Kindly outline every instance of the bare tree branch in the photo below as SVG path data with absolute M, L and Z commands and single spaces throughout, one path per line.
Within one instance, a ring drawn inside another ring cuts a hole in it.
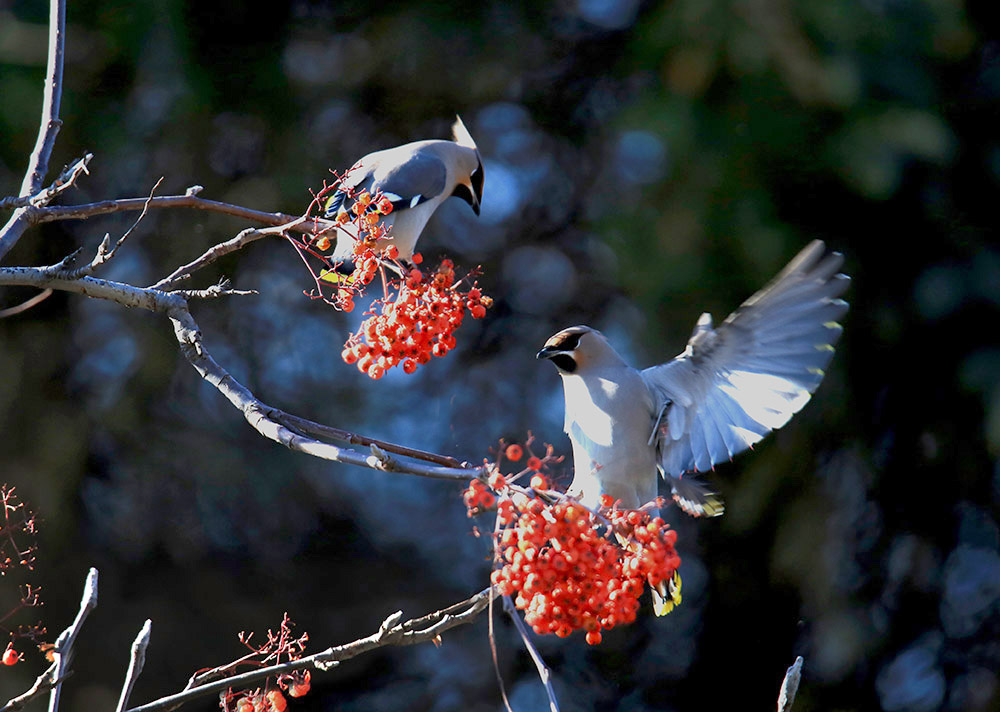
M 327 460 L 346 463 L 383 471 L 456 481 L 465 481 L 482 473 L 482 468 L 429 465 L 400 461 L 389 453 L 433 461 L 448 461 L 443 456 L 433 457 L 428 453 L 353 435 L 338 429 L 331 429 L 341 440 L 369 445 L 370 453 L 364 454 L 304 436 L 279 422 L 272 414 L 293 417 L 258 400 L 251 391 L 240 383 L 210 355 L 203 343 L 200 329 L 187 307 L 187 298 L 203 298 L 246 293 L 227 289 L 224 284 L 195 292 L 170 292 L 91 277 L 67 278 L 62 266 L 65 261 L 51 267 L 0 267 L 0 285 L 59 289 L 167 315 L 171 321 L 182 353 L 203 378 L 217 388 L 244 416 L 261 435 L 290 449 Z M 311 422 L 297 418 L 296 425 L 304 425 Z M 325 430 L 318 424 L 310 424 L 312 430 Z
M 241 384 L 208 353 L 203 344 L 200 329 L 185 305 L 177 305 L 168 310 L 182 353 L 203 378 L 214 386 L 242 413 L 251 426 L 264 436 L 292 450 L 305 453 L 321 459 L 347 463 L 378 470 L 448 480 L 465 481 L 480 474 L 483 468 L 462 468 L 426 465 L 399 461 L 375 444 L 370 445 L 371 454 L 366 455 L 354 450 L 342 448 L 298 434 L 271 417 L 276 410 L 257 399 L 250 390 Z M 178 293 L 160 293 L 174 297 Z M 2 283 L 2 270 L 0 270 L 0 283 Z
M 79 610 L 73 622 L 60 635 L 57 639 L 53 651 L 55 668 L 52 674 L 55 682 L 52 688 L 49 700 L 49 712 L 57 712 L 59 704 L 62 680 L 66 676 L 72 657 L 73 652 L 72 648 L 86 618 L 97 605 L 98 589 L 98 572 L 96 568 L 91 568 L 87 576 Z
M 313 668 L 327 670 L 345 661 L 362 654 L 382 647 L 410 645 L 433 641 L 442 633 L 449 629 L 472 622 L 487 606 L 490 599 L 491 589 L 487 588 L 466 600 L 422 617 L 399 623 L 403 613 L 397 611 L 385 619 L 376 633 L 344 645 L 331 647 L 316 654 L 293 661 L 278 664 L 204 684 L 132 709 L 127 712 L 155 712 L 177 706 L 196 698 L 221 692 L 233 688 L 242 688 L 270 677 L 300 669 Z
M 39 133 L 20 190 L 20 196 L 30 196 L 39 191 L 47 172 L 52 149 L 61 124 L 59 116 L 63 81 L 63 72 L 66 26 L 66 0 L 50 0 L 49 34 L 47 68 Z M 26 206 L 17 209 L 0 232 L 0 260 L 13 247 L 28 226 L 27 217 L 34 208 Z
M 545 688 L 549 701 L 550 712 L 559 712 L 558 702 L 551 681 L 551 672 L 542 658 L 536 647 L 530 639 L 529 631 L 518 613 L 510 596 L 503 596 L 504 610 L 512 619 L 538 672 L 540 678 Z
M 39 191 L 48 169 L 48 164 L 55 141 L 62 122 L 59 118 L 63 80 L 63 72 L 66 26 L 66 0 L 50 0 L 49 36 L 47 66 L 41 121 L 39 132 L 20 191 L 22 196 L 31 195 Z
M 301 217 L 278 212 L 264 212 L 228 203 L 200 198 L 193 192 L 189 191 L 186 195 L 163 196 L 157 197 L 149 202 L 149 209 L 180 208 L 188 208 L 225 214 L 270 226 L 278 227 L 299 221 Z M 71 219 L 83 219 L 116 213 L 142 210 L 146 204 L 146 198 L 127 198 L 77 205 L 30 208 L 29 226 L 55 221 Z M 304 223 L 299 223 L 289 228 L 295 232 L 306 233 L 335 228 L 335 224 L 331 221 L 318 218 L 310 218 Z
M 124 712 L 127 706 L 128 700 L 145 663 L 145 654 L 150 640 L 151 630 L 151 620 L 147 619 L 133 643 L 131 650 L 130 662 L 118 704 L 115 712 Z
M 801 670 L 803 663 L 803 658 L 798 656 L 791 667 L 789 667 L 782 683 L 777 704 L 777 712 L 790 712 L 797 692 L 801 676 Z

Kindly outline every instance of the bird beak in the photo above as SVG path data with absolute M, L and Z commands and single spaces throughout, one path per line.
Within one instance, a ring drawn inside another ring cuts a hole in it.
M 472 208 L 477 216 L 479 216 L 483 194 L 484 180 L 484 172 L 481 160 L 477 168 L 470 177 L 472 188 L 473 199 L 472 204 Z
M 560 352 L 559 349 L 551 346 L 546 346 L 539 350 L 536 355 L 536 359 L 546 359 L 550 358 Z

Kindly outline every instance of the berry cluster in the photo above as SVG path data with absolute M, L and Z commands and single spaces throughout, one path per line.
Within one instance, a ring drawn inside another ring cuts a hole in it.
M 287 705 L 287 701 L 281 689 L 272 689 L 265 691 L 257 689 L 230 696 L 235 699 L 235 705 L 232 709 L 236 712 L 285 712 Z M 309 669 L 279 676 L 278 681 L 279 687 L 285 690 L 290 697 L 295 698 L 302 697 L 310 691 L 311 685 Z M 220 706 L 225 710 L 229 708 L 227 703 L 234 700 L 225 698 Z
M 259 692 L 240 698 L 235 707 L 236 712 L 285 712 L 288 703 L 280 690 L 271 690 L 265 693 Z
M 295 699 L 309 693 L 311 682 L 310 671 L 303 669 L 278 674 L 273 681 L 269 678 L 263 688 L 249 689 L 235 691 L 231 688 L 220 695 L 220 707 L 223 712 L 285 712 L 287 705 L 285 694 Z M 292 632 L 293 623 L 286 614 L 277 633 L 268 629 L 266 642 L 259 646 L 252 644 L 253 633 L 240 632 L 239 639 L 250 652 L 234 662 L 215 668 L 199 671 L 196 676 L 225 676 L 238 666 L 247 665 L 258 667 L 299 660 L 304 653 L 309 635 L 304 633 L 296 637 Z
M 482 318 L 491 302 L 475 285 L 465 293 L 460 292 L 455 281 L 454 263 L 446 259 L 428 279 L 418 268 L 411 269 L 401 284 L 394 300 L 386 299 L 381 302 L 381 311 L 373 314 L 363 322 L 357 333 L 350 337 L 341 355 L 346 364 L 356 364 L 359 370 L 375 380 L 381 378 L 388 369 L 401 363 L 405 373 L 413 373 L 419 365 L 428 363 L 432 356 L 441 357 L 456 346 L 454 332 L 462 322 L 466 309 L 476 318 Z M 414 254 L 413 263 L 420 264 L 419 254 Z
M 558 493 L 548 491 L 548 481 L 542 473 L 533 475 L 530 490 L 511 485 L 496 471 L 489 478 L 489 486 L 499 493 L 496 567 L 490 578 L 501 595 L 514 597 L 515 606 L 525 612 L 525 620 L 538 634 L 553 633 L 563 638 L 580 629 L 587 630 L 586 641 L 593 646 L 601 642 L 601 631 L 635 621 L 640 597 L 648 583 L 652 589 L 658 614 L 668 613 L 680 600 L 680 581 L 677 571 L 681 561 L 674 547 L 678 535 L 660 519 L 640 510 L 619 510 L 609 497 L 602 497 L 600 511 L 593 512 L 569 498 L 551 503 Z M 466 503 L 472 513 L 487 508 L 491 494 L 480 480 L 474 481 L 466 492 Z

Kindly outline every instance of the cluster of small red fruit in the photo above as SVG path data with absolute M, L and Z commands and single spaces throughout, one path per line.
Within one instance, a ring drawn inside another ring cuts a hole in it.
M 258 689 L 252 692 L 243 693 L 235 702 L 235 712 L 285 712 L 287 705 L 287 700 L 280 689 L 274 689 L 264 692 Z M 310 691 L 310 674 L 307 669 L 296 678 L 285 684 L 288 695 L 293 698 L 302 697 Z M 223 709 L 228 709 L 227 705 L 223 704 Z
M 602 641 L 602 631 L 634 622 L 646 584 L 661 592 L 669 588 L 672 601 L 665 602 L 663 612 L 668 612 L 680 601 L 678 568 L 682 562 L 675 549 L 677 534 L 661 519 L 641 510 L 620 510 L 607 494 L 601 497 L 599 510 L 593 511 L 551 489 L 547 477 L 536 471 L 530 479 L 530 489 L 516 486 L 496 470 L 487 481 L 472 480 L 464 495 L 470 516 L 492 508 L 497 508 L 496 563 L 491 579 L 500 595 L 514 596 L 515 607 L 525 612 L 525 621 L 539 634 L 553 633 L 563 638 L 582 628 L 587 631 L 586 641 L 593 646 Z M 510 446 L 507 451 L 508 460 L 520 460 L 519 445 L 510 458 Z M 528 460 L 529 470 L 540 470 L 542 463 Z
M 432 356 L 442 357 L 457 346 L 454 332 L 461 324 L 467 308 L 474 319 L 482 318 L 491 302 L 475 284 L 464 294 L 456 288 L 454 263 L 446 259 L 428 279 L 418 268 L 411 269 L 400 285 L 395 300 L 388 299 L 381 301 L 381 311 L 371 315 L 349 339 L 341 355 L 346 364 L 356 364 L 359 370 L 373 379 L 380 379 L 387 370 L 401 363 L 405 373 L 413 373 L 419 365 L 428 363 Z M 418 253 L 412 258 L 416 265 L 421 261 Z M 386 250 L 396 250 L 393 245 Z

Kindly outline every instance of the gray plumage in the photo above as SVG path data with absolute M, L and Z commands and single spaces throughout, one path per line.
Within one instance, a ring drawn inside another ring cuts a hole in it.
M 433 213 L 448 197 L 457 196 L 468 202 L 478 216 L 480 210 L 483 182 L 483 169 L 480 155 L 474 140 L 458 117 L 453 127 L 453 140 L 429 140 L 419 141 L 367 154 L 350 169 L 338 189 L 325 205 L 325 216 L 332 217 L 351 210 L 357 195 L 365 191 L 374 197 L 379 191 L 393 203 L 393 210 L 382 219 L 382 224 L 390 229 L 391 241 L 398 248 L 401 259 L 409 261 L 422 231 Z M 357 227 L 349 224 L 339 229 L 334 259 L 345 260 L 350 258 Z M 382 240 L 375 246 L 379 250 L 390 244 L 390 240 Z
M 805 405 L 822 380 L 842 329 L 837 321 L 847 312 L 847 304 L 840 298 L 851 280 L 838 272 L 844 261 L 839 252 L 826 255 L 824 243 L 815 240 L 799 253 L 768 285 L 747 300 L 715 329 L 709 314 L 700 316 L 685 351 L 672 360 L 639 372 L 626 364 L 601 333 L 583 325 L 554 334 L 537 356 L 552 359 L 562 377 L 566 402 L 565 429 L 573 444 L 575 477 L 569 491 L 581 494 L 588 505 L 593 503 L 605 492 L 629 507 L 637 507 L 657 497 L 657 471 L 669 482 L 675 500 L 688 513 L 696 516 L 721 514 L 721 503 L 692 473 L 705 471 L 754 445 L 769 432 L 781 427 Z

